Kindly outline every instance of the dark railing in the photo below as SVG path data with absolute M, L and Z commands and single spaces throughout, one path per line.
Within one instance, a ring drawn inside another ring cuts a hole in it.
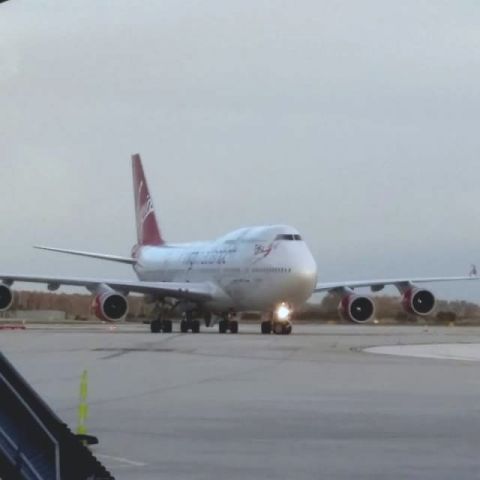
M 109 480 L 114 478 L 39 396 L 0 352 L 0 479 L 48 480 Z

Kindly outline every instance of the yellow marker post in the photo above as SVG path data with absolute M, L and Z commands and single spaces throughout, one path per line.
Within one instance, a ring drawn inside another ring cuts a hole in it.
M 87 433 L 86 421 L 88 417 L 88 405 L 87 401 L 88 393 L 88 371 L 84 370 L 81 376 L 80 389 L 80 400 L 78 410 L 78 418 L 77 435 L 86 435 Z

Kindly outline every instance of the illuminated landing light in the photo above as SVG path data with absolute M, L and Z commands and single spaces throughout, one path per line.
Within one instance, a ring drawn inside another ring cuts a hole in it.
M 290 308 L 287 304 L 283 303 L 278 306 L 275 312 L 277 320 L 281 322 L 285 322 L 289 320 L 290 317 L 292 312 Z

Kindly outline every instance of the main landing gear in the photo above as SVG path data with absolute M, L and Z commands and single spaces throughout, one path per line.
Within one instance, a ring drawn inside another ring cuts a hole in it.
M 227 333 L 228 331 L 231 333 L 238 333 L 238 320 L 236 320 L 237 317 L 235 313 L 231 311 L 223 314 L 220 321 L 218 323 L 218 333 Z
M 180 332 L 185 333 L 189 332 L 196 333 L 200 333 L 200 320 L 198 317 L 199 311 L 194 309 L 192 310 L 186 310 L 182 319 L 180 322 Z M 162 332 L 167 333 L 172 333 L 172 321 L 168 317 L 168 313 L 161 311 L 155 319 L 150 324 L 150 329 L 152 333 L 158 333 Z M 211 321 L 211 314 L 205 314 L 205 322 L 208 327 Z
M 181 320 L 180 325 L 180 329 L 181 333 L 186 333 L 190 330 L 194 333 L 199 333 L 200 331 L 200 320 L 195 318 L 192 311 L 188 311 L 186 312 L 185 313 L 185 317 Z
M 162 332 L 167 333 L 172 333 L 172 320 L 161 317 L 158 318 L 151 321 L 150 328 L 152 333 L 158 333 Z
M 157 301 L 154 307 L 152 314 L 154 317 L 150 324 L 150 329 L 152 333 L 172 333 L 172 321 L 170 318 L 172 310 L 171 306 L 163 301 Z
M 220 320 L 218 325 L 219 327 L 219 332 L 220 334 L 224 334 L 228 331 L 233 334 L 237 334 L 238 332 L 239 325 L 237 320 L 233 319 L 233 315 L 229 314 L 227 314 Z

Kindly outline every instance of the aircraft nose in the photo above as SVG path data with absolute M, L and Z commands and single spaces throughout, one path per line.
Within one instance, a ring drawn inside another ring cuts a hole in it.
M 317 265 L 312 255 L 308 251 L 302 258 L 297 260 L 295 268 L 293 270 L 297 292 L 301 302 L 306 301 L 312 294 L 317 282 Z
M 313 291 L 314 286 L 315 287 L 317 279 L 317 267 L 316 263 L 313 259 L 303 262 L 299 269 L 297 270 L 297 274 L 300 280 L 304 281 Z

